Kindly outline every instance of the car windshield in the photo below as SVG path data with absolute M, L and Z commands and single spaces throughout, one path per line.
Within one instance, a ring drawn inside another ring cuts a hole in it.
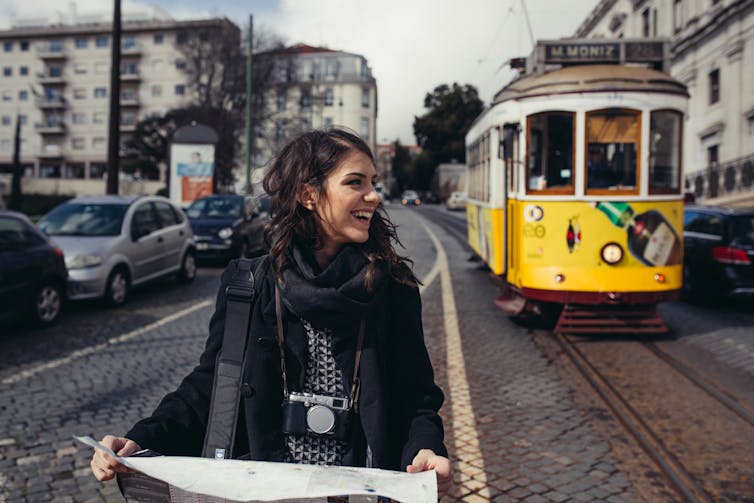
M 115 236 L 120 234 L 125 213 L 128 208 L 128 204 L 66 203 L 56 208 L 41 219 L 38 225 L 43 232 L 51 236 Z
M 207 198 L 205 199 L 199 199 L 190 205 L 187 211 L 187 215 L 192 219 L 207 218 L 223 219 L 232 218 L 240 218 L 242 210 L 242 198 Z
M 754 216 L 750 215 L 742 215 L 740 216 L 736 216 L 731 219 L 731 234 L 732 240 L 734 240 L 740 244 L 746 244 L 750 245 L 754 244 Z

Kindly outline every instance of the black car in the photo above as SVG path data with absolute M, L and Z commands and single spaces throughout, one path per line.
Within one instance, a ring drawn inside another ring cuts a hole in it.
M 202 197 L 194 201 L 186 211 L 195 237 L 197 258 L 204 259 L 218 259 L 226 261 L 233 258 L 254 256 L 264 252 L 263 230 L 270 214 L 262 208 L 261 199 L 248 196 L 227 194 Z
M 683 291 L 686 298 L 712 296 L 752 296 L 754 292 L 754 208 L 736 209 L 723 207 L 687 206 L 684 212 L 684 248 Z
M 45 236 L 24 214 L 0 210 L 0 319 L 4 320 L 28 316 L 39 326 L 53 325 L 61 316 L 66 289 L 67 271 L 62 250 L 51 245 Z

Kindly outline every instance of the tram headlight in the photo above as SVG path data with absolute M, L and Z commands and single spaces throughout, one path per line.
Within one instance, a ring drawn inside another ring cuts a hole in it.
M 603 246 L 601 250 L 601 256 L 604 262 L 610 265 L 615 265 L 619 263 L 623 258 L 624 254 L 623 248 L 617 243 L 611 242 Z

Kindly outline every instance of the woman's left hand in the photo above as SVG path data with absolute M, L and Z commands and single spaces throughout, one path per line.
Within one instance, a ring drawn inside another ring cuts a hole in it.
M 429 470 L 435 470 L 437 477 L 438 499 L 440 499 L 447 494 L 450 489 L 452 480 L 451 475 L 451 467 L 449 459 L 445 457 L 437 455 L 431 449 L 421 449 L 414 458 L 411 465 L 407 466 L 406 472 L 411 473 L 416 473 Z

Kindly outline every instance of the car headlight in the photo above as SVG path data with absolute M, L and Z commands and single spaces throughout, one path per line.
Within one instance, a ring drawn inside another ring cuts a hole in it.
M 231 237 L 233 233 L 232 227 L 231 229 L 229 226 L 218 231 L 218 236 L 222 239 L 227 239 Z
M 79 254 L 71 257 L 67 255 L 65 257 L 65 264 L 68 269 L 80 269 L 84 268 L 93 267 L 100 265 L 103 261 L 101 256 L 92 254 Z
M 624 255 L 624 252 L 621 246 L 617 243 L 611 242 L 603 246 L 601 250 L 601 257 L 607 264 L 612 265 L 618 264 L 622 259 Z

